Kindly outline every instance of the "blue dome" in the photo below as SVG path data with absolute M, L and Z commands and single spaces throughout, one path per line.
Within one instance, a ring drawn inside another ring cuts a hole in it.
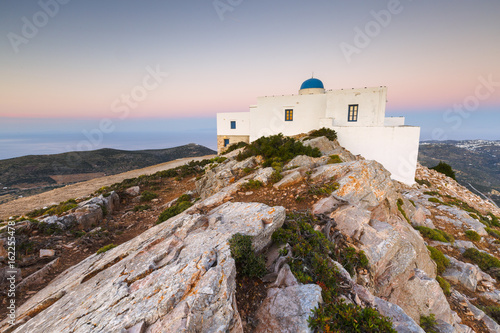
M 304 89 L 319 88 L 324 89 L 324 86 L 321 80 L 315 78 L 311 78 L 303 82 L 300 88 L 301 90 Z

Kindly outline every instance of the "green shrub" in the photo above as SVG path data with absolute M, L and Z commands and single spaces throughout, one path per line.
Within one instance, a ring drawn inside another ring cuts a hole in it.
M 473 241 L 479 241 L 481 240 L 481 236 L 476 232 L 473 230 L 466 230 L 465 233 L 466 237 Z
M 321 137 L 322 136 L 326 137 L 328 140 L 333 141 L 337 139 L 337 134 L 334 130 L 326 128 L 325 129 L 324 127 L 317 130 L 313 130 L 309 135 L 309 138 Z
M 147 202 L 152 200 L 158 197 L 158 194 L 150 191 L 145 190 L 147 191 L 143 191 L 140 198 L 141 202 Z
M 329 159 L 328 164 L 335 164 L 344 162 L 342 160 L 339 156 L 340 155 L 330 155 Z
M 408 223 L 411 223 L 410 219 L 407 217 L 406 213 L 402 207 L 404 203 L 402 199 L 398 197 L 397 204 L 398 209 Z
M 450 289 L 451 287 L 450 283 L 447 281 L 442 277 L 438 275 L 437 277 L 436 275 L 436 279 L 443 291 L 446 296 L 449 296 L 451 293 Z
M 450 165 L 441 161 L 436 166 L 429 168 L 435 170 L 453 179 L 456 179 L 455 173 Z
M 422 226 L 416 226 L 415 229 L 419 231 L 422 235 L 423 237 L 442 242 L 454 243 L 454 237 L 444 231 L 436 229 L 434 229 Z
M 16 249 L 15 253 L 17 259 L 20 259 L 21 255 L 29 255 L 35 253 L 36 249 L 36 245 L 34 242 L 27 240 L 17 240 L 16 238 Z
M 416 207 L 416 205 L 414 201 L 410 199 L 409 198 L 410 203 L 415 207 Z
M 248 145 L 246 147 L 243 151 L 239 153 L 236 160 L 241 161 L 251 156 L 262 156 L 264 159 L 263 167 L 271 166 L 272 162 L 279 162 L 284 163 L 299 155 L 304 155 L 314 157 L 318 157 L 322 155 L 318 148 L 312 148 L 308 146 L 304 146 L 301 142 L 289 137 L 285 137 L 280 132 L 280 134 L 267 137 L 262 137 Z
M 489 216 L 491 225 L 493 226 L 500 227 L 500 225 L 499 218 L 491 213 L 490 211 L 487 215 Z
M 497 230 L 487 227 L 485 229 L 488 233 L 490 235 L 498 239 L 500 239 L 500 232 Z
M 309 194 L 313 195 L 324 196 L 328 196 L 334 192 L 335 191 L 339 189 L 340 185 L 339 183 L 335 182 L 330 182 L 332 183 L 327 183 L 320 185 L 311 185 L 308 191 Z
M 493 237 L 497 239 L 500 239 L 500 231 L 498 231 L 498 230 L 487 227 L 485 227 L 485 232 L 486 230 L 488 234 Z
M 184 194 L 180 196 L 179 196 L 177 200 L 177 202 L 190 201 L 191 201 L 192 197 L 192 196 L 188 194 Z
M 250 190 L 255 190 L 261 188 L 263 185 L 262 181 L 251 179 L 245 183 L 241 185 L 241 190 L 247 191 Z
M 482 309 L 488 316 L 489 316 L 493 319 L 499 324 L 500 324 L 500 306 L 487 306 Z
M 432 197 L 427 200 L 430 202 L 436 203 L 440 204 L 445 205 L 445 203 L 438 199 L 433 197 Z
M 368 268 L 369 263 L 368 259 L 363 251 L 356 251 L 356 249 L 352 247 L 348 247 L 339 252 L 338 256 L 339 262 L 341 262 L 343 267 L 353 276 L 356 268 Z
M 253 172 L 254 170 L 254 168 L 245 167 L 242 171 L 247 175 Z
M 192 198 L 188 195 L 186 194 L 181 196 L 180 196 L 175 204 L 168 208 L 163 211 L 159 216 L 157 220 L 157 224 L 161 223 L 167 220 L 172 217 L 177 215 L 181 213 L 193 205 L 189 200 Z
M 60 215 L 78 206 L 76 200 L 74 199 L 69 199 L 69 200 L 62 202 L 57 205 L 54 205 L 47 208 L 43 208 L 34 210 L 25 215 L 29 216 L 28 217 L 32 218 L 40 216 L 47 214 L 52 215 Z
M 334 244 L 328 240 L 324 234 L 314 229 L 316 219 L 308 212 L 301 213 L 297 212 L 288 215 L 282 228 L 275 231 L 272 236 L 273 242 L 279 244 L 288 243 L 292 249 L 292 257 L 287 260 L 295 277 L 302 283 L 316 283 L 322 288 L 323 303 L 313 310 L 312 316 L 308 320 L 309 326 L 316 332 L 393 332 L 391 322 L 373 309 L 360 307 L 356 305 L 342 303 L 339 294 L 340 287 L 338 283 L 343 280 L 335 267 L 332 263 L 332 259 L 338 261 L 353 275 L 356 269 L 368 267 L 368 260 L 362 251 L 357 251 L 351 247 L 345 247 L 344 243 Z
M 430 314 L 429 316 L 424 316 L 420 317 L 420 327 L 427 333 L 440 333 L 437 329 L 437 322 L 434 314 Z
M 57 223 L 51 223 L 51 224 L 43 222 L 39 222 L 37 225 L 37 228 L 40 233 L 46 235 L 51 235 L 55 234 L 57 235 L 62 234 L 63 230 L 59 227 Z
M 227 157 L 219 156 L 217 156 L 211 159 L 210 160 L 211 163 L 215 163 L 220 164 L 226 161 L 227 159 Z
M 252 247 L 252 236 L 244 235 L 238 233 L 238 234 L 233 235 L 229 241 L 231 255 L 235 261 L 238 273 L 251 278 L 256 277 L 262 277 L 266 273 L 265 258 L 261 255 L 256 255 Z
M 143 211 L 147 210 L 151 208 L 151 206 L 146 204 L 147 205 L 138 205 L 134 207 L 133 211 L 135 212 L 139 211 Z
M 106 252 L 112 249 L 113 248 L 114 248 L 118 245 L 113 244 L 109 244 L 105 246 L 104 246 L 97 250 L 96 254 L 98 254 Z
M 229 146 L 227 148 L 223 153 L 222 151 L 222 155 L 224 155 L 235 150 L 242 148 L 248 145 L 249 144 L 242 141 L 237 143 L 232 144 Z
M 500 267 L 500 260 L 486 253 L 478 251 L 479 250 L 472 248 L 470 248 L 465 251 L 463 255 L 464 257 L 469 259 L 480 267 L 483 271 L 487 271 L 491 268 L 496 268 Z
M 337 332 L 362 333 L 367 332 L 374 333 L 378 332 L 383 333 L 396 333 L 389 318 L 384 317 L 377 311 L 369 307 L 363 308 L 353 304 L 347 304 L 341 301 L 322 304 L 313 310 L 313 316 L 308 318 L 309 327 L 316 332 Z
M 73 237 L 78 238 L 82 237 L 86 235 L 86 232 L 82 230 L 71 230 L 71 233 Z
M 432 188 L 432 185 L 428 180 L 420 179 L 415 178 L 415 181 L 420 185 L 425 185 L 430 188 L 431 186 Z
M 423 194 L 433 196 L 440 196 L 440 193 L 436 191 L 424 191 Z
M 469 213 L 469 216 L 477 220 L 481 220 L 480 219 L 477 215 L 473 213 Z
M 427 247 L 430 252 L 430 257 L 436 262 L 438 274 L 442 274 L 446 269 L 449 265 L 450 263 L 449 259 L 445 257 L 443 253 L 439 250 L 431 246 L 427 246 Z

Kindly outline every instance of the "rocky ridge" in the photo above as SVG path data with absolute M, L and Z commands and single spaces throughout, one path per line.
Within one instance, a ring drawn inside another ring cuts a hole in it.
M 271 235 L 285 223 L 287 213 L 299 208 L 309 208 L 319 219 L 314 228 L 334 242 L 340 237 L 356 249 L 366 254 L 369 269 L 357 269 L 352 275 L 338 262 L 331 260 L 346 287 L 342 295 L 345 302 L 376 309 L 390 319 L 397 332 L 425 332 L 419 325 L 422 317 L 435 316 L 435 329 L 439 332 L 500 332 L 500 326 L 479 307 L 500 303 L 496 270 L 485 271 L 462 255 L 469 247 L 499 257 L 498 245 L 490 234 L 495 228 L 487 213 L 499 217 L 500 211 L 448 178 L 419 165 L 416 178 L 428 183 L 409 187 L 392 180 L 389 173 L 378 163 L 351 154 L 334 142 L 323 137 L 304 141 L 306 145 L 319 148 L 323 157 L 298 156 L 286 164 L 280 172 L 283 179 L 273 183 L 274 168 L 263 166 L 259 156 L 237 161 L 237 151 L 207 167 L 204 175 L 196 181 L 197 201 L 188 209 L 127 242 L 104 253 L 92 255 L 63 273 L 19 308 L 17 327 L 9 327 L 4 320 L 1 328 L 16 332 L 184 332 L 310 332 L 307 321 L 312 309 L 322 303 L 321 288 L 316 284 L 299 283 L 287 264 L 288 256 L 276 252 L 277 244 L 272 244 Z M 271 280 L 266 287 L 267 294 L 255 313 L 243 321 L 237 306 L 236 267 L 227 242 L 236 233 L 252 235 L 254 250 L 266 254 Z M 448 256 L 450 264 L 440 275 L 451 283 L 451 292 L 447 297 L 437 279 L 438 268 L 426 245 L 436 247 Z M 424 237 L 412 227 L 424 226 L 454 234 L 456 241 L 449 243 Z M 84 204 L 88 213 L 74 212 L 82 224 L 93 206 L 101 208 L 103 197 L 91 199 Z M 481 238 L 472 242 L 464 235 L 467 230 L 474 230 Z M 64 224 L 68 217 L 47 217 L 47 222 Z M 250 190 L 244 188 L 251 180 L 267 185 Z M 337 155 L 342 163 L 332 163 L 331 155 Z

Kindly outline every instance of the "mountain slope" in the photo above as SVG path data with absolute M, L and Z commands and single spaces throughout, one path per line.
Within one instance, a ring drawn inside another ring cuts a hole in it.
M 420 143 L 418 160 L 423 166 L 432 167 L 436 165 L 441 161 L 448 163 L 456 172 L 456 178 L 459 183 L 473 191 L 470 185 L 485 194 L 496 199 L 497 204 L 500 204 L 500 197 L 496 197 L 492 194 L 500 190 L 500 141 L 469 140 L 467 141 L 428 141 Z
M 0 204 L 23 196 L 28 196 L 66 185 L 108 175 L 112 175 L 171 161 L 179 158 L 194 157 L 216 154 L 216 152 L 206 147 L 194 143 L 177 147 L 165 149 L 130 151 L 111 149 L 103 149 L 92 151 L 73 152 L 50 155 L 33 155 L 3 160 L 0 160 Z
M 15 332 L 154 332 L 177 331 L 271 332 L 362 331 L 395 332 L 385 327 L 388 319 L 396 332 L 454 332 L 500 332 L 494 312 L 500 309 L 499 210 L 448 177 L 418 165 L 417 177 L 424 185 L 407 186 L 391 179 L 389 173 L 379 163 L 354 156 L 334 142 L 322 137 L 303 141 L 305 145 L 320 149 L 322 157 L 300 156 L 278 162 L 279 156 L 266 156 L 274 161 L 273 167 L 266 167 L 263 156 L 238 157 L 236 152 L 175 171 L 130 179 L 102 190 L 102 195 L 88 199 L 79 199 L 70 210 L 57 216 L 44 211 L 32 216 L 39 221 L 19 219 L 15 226 L 19 246 L 24 246 L 19 259 L 26 267 L 40 249 L 54 249 L 53 262 L 72 253 L 93 253 L 44 286 L 36 285 L 37 294 L 30 292 L 36 278 L 22 275 L 20 294 L 26 302 L 18 307 L 16 327 L 4 321 L 0 326 Z M 236 233 L 255 237 L 250 241 L 254 250 L 265 256 L 267 274 L 259 278 L 242 276 L 244 271 L 254 269 L 260 259 L 248 266 L 237 262 L 243 248 L 233 248 L 231 241 Z M 134 228 L 145 232 L 129 240 L 120 237 Z M 95 249 L 110 243 L 119 245 L 105 252 Z M 52 225 L 59 236 L 47 235 L 48 225 Z M 42 281 L 46 266 L 34 273 Z

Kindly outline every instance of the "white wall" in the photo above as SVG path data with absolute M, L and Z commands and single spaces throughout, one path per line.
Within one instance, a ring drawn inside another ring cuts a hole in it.
M 232 112 L 230 113 L 217 113 L 217 135 L 249 135 L 250 131 L 250 112 Z M 236 121 L 236 129 L 230 129 L 230 121 Z
M 349 89 L 335 90 L 326 92 L 327 98 L 327 104 L 326 117 L 333 118 L 334 126 L 383 126 L 385 115 L 385 109 L 387 94 L 387 87 L 368 87 L 370 88 Z M 348 122 L 348 106 L 351 104 L 358 104 L 358 120 L 355 122 Z
M 365 127 L 361 128 L 353 127 L 331 127 L 337 132 L 339 143 L 354 154 L 359 154 L 368 159 L 375 160 L 382 164 L 391 174 L 392 178 L 407 184 L 411 185 L 415 183 L 414 179 L 415 175 L 419 144 L 420 131 L 420 127 L 404 126 L 399 127 Z
M 288 136 L 304 133 L 319 127 L 319 120 L 324 117 L 326 105 L 326 94 L 314 94 L 312 95 L 292 95 L 264 97 L 259 97 L 257 107 L 251 108 L 250 115 L 251 128 L 250 129 L 250 141 L 252 142 L 260 137 L 283 133 L 283 135 Z M 285 109 L 293 109 L 293 121 L 285 121 Z
M 403 126 L 405 123 L 405 117 L 386 117 L 384 121 L 384 126 Z

